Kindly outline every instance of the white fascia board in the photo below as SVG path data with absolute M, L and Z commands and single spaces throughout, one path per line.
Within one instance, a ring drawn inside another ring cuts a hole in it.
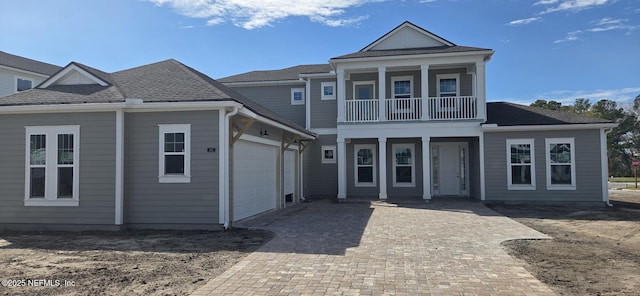
M 242 134 L 240 137 L 241 140 L 243 140 L 251 142 L 263 144 L 280 148 L 282 144 L 280 141 L 275 140 L 267 138 L 257 136 L 246 134 Z M 299 149 L 299 146 L 296 144 L 291 144 L 287 150 L 294 151 Z
M 511 126 L 499 126 L 495 124 L 482 124 L 482 132 L 501 132 L 524 131 L 547 131 L 570 130 L 586 130 L 608 128 L 612 128 L 617 127 L 618 124 L 614 123 L 596 123 L 590 124 L 584 123 L 586 124 L 572 124 L 550 125 L 533 125 Z
M 486 55 L 492 56 L 494 52 L 493 50 L 484 50 L 482 51 L 459 52 L 451 53 L 418 54 L 416 55 L 398 55 L 392 56 L 370 57 L 339 59 L 331 59 L 330 61 L 332 65 L 342 63 L 377 62 L 377 65 L 381 65 L 380 61 L 391 61 L 420 59 L 421 61 L 427 60 L 429 64 L 447 63 L 445 58 L 453 58 L 479 56 L 481 61 L 487 61 Z M 415 65 L 417 62 L 410 62 L 409 64 Z M 444 58 L 442 62 L 438 62 L 438 59 L 441 59 Z
M 290 127 L 286 125 L 258 114 L 250 110 L 244 108 L 239 111 L 240 115 L 241 114 L 251 118 L 255 119 L 260 122 L 262 122 L 275 127 L 300 136 L 307 139 L 315 139 L 316 137 L 307 134 L 296 129 Z
M 50 86 L 70 72 L 75 70 L 101 86 L 107 86 L 108 83 L 91 74 L 78 66 L 74 64 L 71 64 L 59 72 L 55 75 L 46 80 L 38 87 L 41 88 L 45 88 Z
M 338 132 L 337 128 L 313 128 L 309 130 L 319 135 L 336 135 Z
M 35 72 L 33 72 L 16 68 L 0 65 L 0 69 L 6 69 L 12 71 L 30 75 L 37 76 L 45 79 L 49 77 L 48 75 Z
M 210 110 L 215 110 L 223 108 L 242 108 L 243 105 L 234 101 L 210 101 L 178 102 L 141 102 L 141 100 L 135 99 L 127 99 L 127 103 L 125 105 L 125 112 L 152 112 L 175 111 L 187 111 Z
M 332 71 L 328 73 L 322 73 L 304 74 L 300 74 L 299 77 L 304 78 L 335 78 L 336 76 L 336 75 L 335 71 Z
M 472 122 L 448 122 L 426 122 L 404 123 L 393 123 L 389 124 L 381 123 L 353 124 L 342 124 L 337 127 L 338 138 L 375 138 L 382 137 L 393 138 L 416 137 L 475 137 L 483 135 L 478 121 Z
M 125 103 L 87 103 L 85 104 L 69 104 L 47 105 L 28 105 L 6 106 L 0 107 L 0 114 L 15 114 L 38 113 L 59 113 L 82 112 L 94 112 L 115 111 L 125 107 Z
M 285 85 L 298 84 L 302 84 L 306 83 L 304 81 L 299 79 L 294 79 L 296 80 L 288 80 L 266 81 L 261 81 L 239 82 L 233 82 L 221 83 L 224 85 L 228 87 L 241 87 L 266 86 Z

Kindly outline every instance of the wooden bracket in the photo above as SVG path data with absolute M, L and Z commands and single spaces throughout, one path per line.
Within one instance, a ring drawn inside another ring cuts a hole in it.
M 232 146 L 250 127 L 251 127 L 256 120 L 255 119 L 247 118 L 238 118 L 236 119 L 232 119 L 232 123 L 230 126 L 231 131 L 230 132 L 230 140 Z M 233 135 L 233 130 L 235 127 L 238 131 L 236 135 Z M 238 125 L 238 123 L 243 123 L 243 125 Z

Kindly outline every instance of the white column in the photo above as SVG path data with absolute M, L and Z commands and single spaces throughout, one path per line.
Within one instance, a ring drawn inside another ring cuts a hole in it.
M 423 170 L 422 168 L 423 174 L 423 200 L 431 200 L 431 170 L 430 159 L 431 161 L 430 154 L 430 136 L 422 136 L 422 150 Z
M 486 120 L 486 95 L 485 88 L 486 84 L 485 77 L 485 66 L 484 62 L 476 62 L 476 85 L 478 113 L 478 118 Z
M 337 158 L 338 164 L 337 162 L 338 168 L 338 195 L 337 197 L 339 201 L 342 200 L 343 202 L 346 197 L 347 190 L 346 185 L 347 184 L 346 177 L 346 146 L 344 138 L 337 138 Z
M 386 119 L 386 113 L 385 109 L 386 99 L 386 67 L 378 67 L 378 99 L 379 115 L 378 117 L 379 121 L 385 121 Z
M 122 225 L 124 222 L 123 218 L 124 212 L 124 165 L 125 161 L 124 156 L 124 112 L 121 110 L 116 110 L 116 148 L 115 155 L 116 159 L 115 184 L 115 225 Z
M 429 86 L 428 74 L 429 66 L 428 64 L 424 65 L 421 65 L 421 98 L 422 96 L 421 103 L 421 119 L 424 120 L 428 120 L 429 118 L 428 108 Z
M 336 72 L 337 77 L 336 88 L 337 88 L 336 92 L 337 96 L 337 122 L 340 123 L 345 121 L 345 104 L 346 100 L 345 93 L 345 75 L 344 70 L 341 69 Z
M 387 200 L 387 151 L 386 147 L 387 141 L 386 137 L 378 137 L 379 145 L 379 186 L 380 190 L 379 197 L 380 200 Z
M 480 173 L 480 194 L 481 194 L 480 198 L 481 200 L 485 200 L 485 164 L 484 157 L 485 159 L 484 144 L 484 134 L 479 135 L 479 141 Z

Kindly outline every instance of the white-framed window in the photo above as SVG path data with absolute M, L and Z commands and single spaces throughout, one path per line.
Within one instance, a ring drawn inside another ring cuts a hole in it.
M 391 77 L 392 91 L 392 99 L 394 99 L 392 106 L 392 112 L 397 113 L 402 113 L 413 112 L 415 103 L 411 100 L 406 100 L 412 98 L 413 98 L 413 76 L 401 76 L 397 77 Z
M 535 167 L 535 158 L 534 139 L 507 139 L 506 143 L 507 155 L 507 186 L 509 190 L 536 190 Z
M 393 187 L 415 187 L 415 144 L 392 144 L 393 158 Z
M 79 206 L 79 159 L 80 127 L 76 125 L 67 126 L 26 126 L 26 146 L 25 195 L 24 206 Z
M 456 73 L 454 74 L 440 74 L 436 75 L 437 85 L 437 97 L 456 97 L 460 95 L 459 88 L 460 90 L 460 74 Z
M 353 100 L 372 100 L 376 99 L 375 86 L 375 81 L 353 81 Z
M 336 98 L 336 91 L 335 93 L 336 87 L 336 82 L 322 82 L 321 85 L 321 100 L 335 100 Z
M 291 104 L 294 105 L 304 105 L 305 103 L 305 88 L 292 88 L 291 91 Z
M 191 159 L 190 134 L 191 124 L 159 124 L 159 183 L 190 183 L 190 160 Z
M 321 153 L 322 153 L 321 157 L 322 163 L 336 163 L 336 146 L 330 145 L 332 146 L 327 146 L 323 145 L 322 147 L 321 145 Z
M 19 92 L 31 89 L 33 88 L 34 81 L 32 79 L 21 77 L 16 77 L 15 86 L 15 92 Z
M 550 190 L 575 190 L 576 188 L 575 146 L 574 138 L 545 138 L 546 159 L 547 189 Z
M 375 144 L 355 144 L 354 147 L 354 162 L 355 186 L 360 187 L 372 187 L 376 186 L 376 148 Z

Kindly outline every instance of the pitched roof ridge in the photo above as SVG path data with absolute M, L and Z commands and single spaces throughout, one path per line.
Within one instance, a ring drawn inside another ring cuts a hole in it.
M 408 25 L 412 26 L 421 31 L 428 34 L 433 36 L 443 41 L 452 45 L 452 46 L 456 46 L 456 44 L 444 38 L 425 29 L 407 20 L 406 20 L 397 26 L 372 42 L 367 45 L 357 52 L 362 52 L 366 50 L 370 47 L 389 36 L 395 31 L 404 26 Z
M 217 82 L 206 75 L 190 67 L 185 65 L 178 61 L 172 58 L 163 62 L 170 62 L 176 65 L 182 69 L 187 73 L 206 85 L 210 89 L 215 92 L 220 93 L 222 91 L 228 95 L 228 94 L 212 82 Z M 202 76 L 208 77 L 210 81 L 205 80 Z M 227 87 L 218 82 L 219 85 L 225 88 Z M 231 96 L 228 97 L 232 100 Z
M 5 59 L 0 59 L 0 65 L 2 65 L 26 71 L 47 75 L 51 75 L 63 67 L 57 65 L 28 58 L 9 53 L 4 51 L 0 51 L 0 56 L 3 55 L 9 56 L 11 59 L 18 60 L 22 62 L 26 62 L 36 64 L 41 67 L 43 66 L 50 69 L 37 69 L 33 68 L 27 69 L 27 67 L 22 67 L 18 65 L 7 63 Z M 5 61 L 4 63 L 1 61 Z
M 93 75 L 102 80 L 110 85 L 114 85 L 115 83 L 112 78 L 110 73 L 105 72 L 96 68 L 77 62 L 73 61 L 70 64 L 65 67 L 66 68 L 70 65 L 75 65 L 87 72 Z M 65 69 L 63 67 L 63 69 L 61 71 Z

